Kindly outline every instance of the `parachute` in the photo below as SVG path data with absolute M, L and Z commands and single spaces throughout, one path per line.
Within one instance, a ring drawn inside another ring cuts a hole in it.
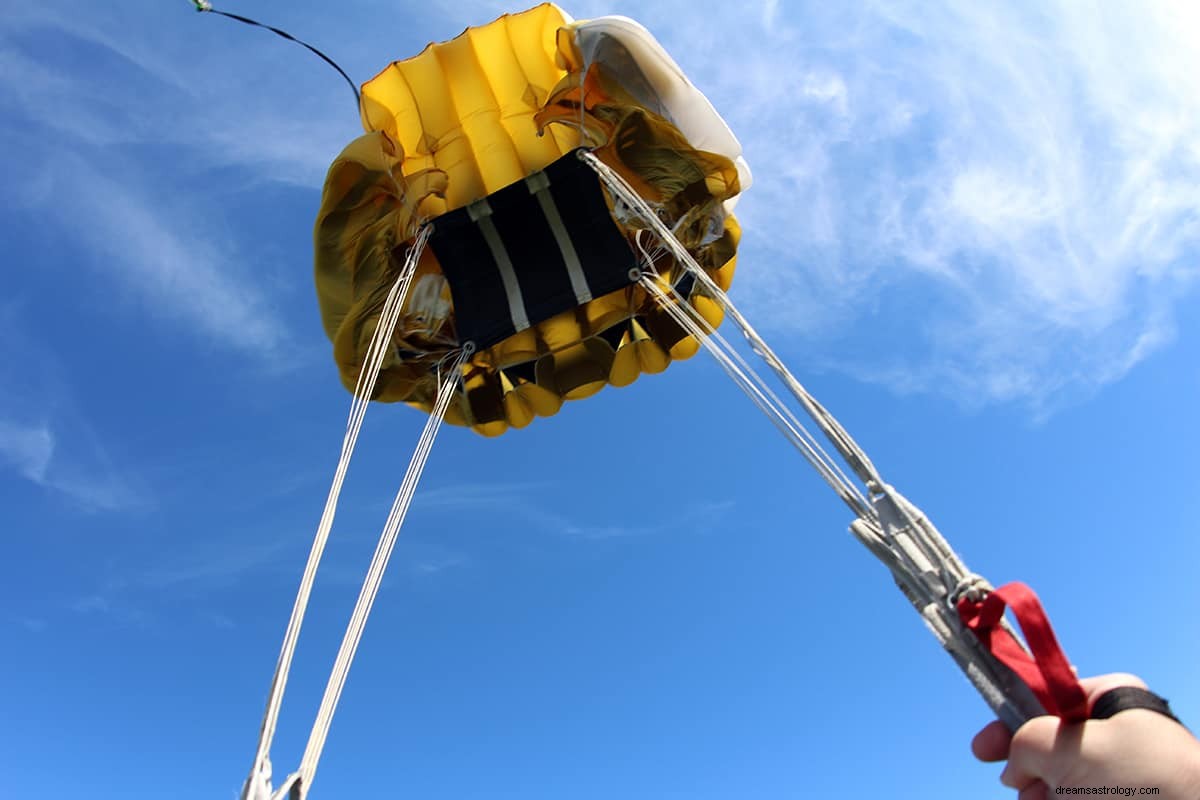
M 430 247 L 422 250 L 372 399 L 405 402 L 429 412 L 434 405 L 437 367 L 462 346 L 473 345 L 458 393 L 447 409 L 446 420 L 491 436 L 558 412 L 564 400 L 588 398 L 606 385 L 623 386 L 695 354 L 700 346 L 638 282 L 646 224 L 604 189 L 594 172 L 574 154 L 582 147 L 623 177 L 646 200 L 710 277 L 725 290 L 733 280 L 740 229 L 730 209 L 751 178 L 739 144 L 723 120 L 643 27 L 622 17 L 576 22 L 554 5 L 505 16 L 389 66 L 362 87 L 363 136 L 348 145 L 330 168 L 315 229 L 316 286 L 324 324 L 343 383 L 354 390 L 388 293 L 423 225 L 431 222 Z M 663 289 L 673 288 L 715 328 L 723 310 L 698 291 L 669 253 L 661 250 L 652 258 Z
M 339 66 L 310 44 L 299 42 L 335 67 L 352 86 L 366 133 L 347 145 L 328 171 L 314 232 L 315 278 L 322 319 L 342 381 L 353 394 L 343 447 L 277 662 L 254 760 L 241 800 L 304 800 L 311 786 L 339 698 L 396 540 L 442 421 L 494 436 L 558 412 L 565 401 L 591 397 L 607 385 L 624 386 L 705 349 L 855 514 L 849 530 L 889 569 L 898 587 L 1000 719 L 1013 728 L 1046 710 L 1071 720 L 1087 714 L 1086 699 L 1035 601 L 1019 584 L 996 589 L 968 569 L 929 520 L 885 480 L 851 436 L 786 367 L 726 295 L 733 281 L 740 230 L 732 209 L 752 179 L 736 138 L 712 106 L 643 27 L 621 16 L 576 22 L 554 5 L 544 4 L 472 29 L 385 69 L 358 90 Z M 429 413 L 363 583 L 298 768 L 274 788 L 269 754 L 299 632 L 366 408 L 372 400 L 406 403 Z M 736 327 L 841 459 L 844 469 L 717 328 L 726 320 Z M 1001 614 L 1011 602 L 1022 625 L 1030 624 L 1032 656 Z M 285 35 L 290 35 L 240 16 L 214 12 Z M 200 11 L 214 11 L 205 0 L 192 0 Z

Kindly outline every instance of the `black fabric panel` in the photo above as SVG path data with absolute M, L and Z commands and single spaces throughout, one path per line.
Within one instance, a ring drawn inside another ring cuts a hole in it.
M 493 221 L 509 254 L 522 293 L 526 314 L 532 326 L 562 311 L 578 305 L 562 255 L 552 231 L 539 202 L 523 181 L 495 192 L 487 199 L 493 210 Z
M 429 244 L 437 257 L 451 290 L 456 333 L 460 344 L 472 341 L 481 348 L 502 340 L 515 333 L 501 276 L 482 233 L 463 208 L 453 211 L 436 218 Z
M 545 171 L 550 180 L 550 190 L 565 227 L 569 231 L 593 297 L 598 297 L 634 283 L 628 274 L 639 263 L 624 235 L 611 216 L 598 175 L 575 154 L 571 153 L 550 165 Z
M 473 387 L 465 393 L 475 425 L 505 420 L 502 391 L 498 379 L 493 378 L 479 386 Z
M 618 349 L 625 333 L 629 328 L 628 320 L 624 320 L 611 326 L 598 334 L 599 337 L 611 346 L 614 351 Z
M 529 383 L 536 383 L 536 360 L 529 361 L 504 367 L 502 371 L 509 376 L 510 380 L 517 381 L 513 379 L 523 380 Z
M 675 292 L 681 297 L 686 299 L 690 298 L 696 280 L 695 275 L 690 272 L 684 272 L 675 283 L 673 287 Z
M 461 344 L 472 340 L 478 348 L 487 348 L 516 333 L 499 269 L 477 224 L 471 220 L 465 207 L 435 218 L 430 243 L 451 289 L 457 335 Z M 491 219 L 509 255 L 523 296 L 526 315 L 532 326 L 578 305 L 562 255 L 538 199 L 522 180 L 493 193 L 487 199 L 492 211 Z M 628 274 L 638 261 L 608 209 L 599 178 L 575 153 L 569 153 L 546 168 L 549 190 L 580 261 L 593 298 L 633 284 Z

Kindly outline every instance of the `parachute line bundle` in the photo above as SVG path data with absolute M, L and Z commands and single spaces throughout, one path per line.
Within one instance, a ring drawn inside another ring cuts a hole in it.
M 732 211 L 752 179 L 739 142 L 714 108 L 645 29 L 622 16 L 575 22 L 555 5 L 545 4 L 497 19 L 389 66 L 355 92 L 365 132 L 342 151 L 328 171 L 314 232 L 315 281 L 322 319 L 341 379 L 353 397 L 338 461 L 280 651 L 243 800 L 304 800 L 312 785 L 337 705 L 406 513 L 443 421 L 494 437 L 559 412 L 563 405 L 659 372 L 704 348 L 856 515 L 850 531 L 887 566 L 900 589 L 999 717 L 1013 728 L 1044 709 L 1039 697 L 974 635 L 958 612 L 959 603 L 979 604 L 993 589 L 969 571 L 926 517 L 884 480 L 863 451 L 785 366 L 729 298 L 741 231 Z M 299 767 L 274 788 L 270 752 L 303 618 L 369 402 L 402 402 L 429 414 L 391 509 L 336 657 Z M 778 394 L 716 329 L 728 318 L 837 453 L 840 464 Z M 1018 654 L 1026 650 L 1003 619 L 994 626 Z M 237 15 L 226 15 L 295 38 Z

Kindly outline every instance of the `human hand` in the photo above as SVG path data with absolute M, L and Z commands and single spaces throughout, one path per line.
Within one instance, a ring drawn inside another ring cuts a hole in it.
M 1183 725 L 1160 713 L 1144 709 L 1126 709 L 1107 719 L 1070 724 L 1048 715 L 1029 720 L 1013 735 L 998 721 L 985 726 L 971 742 L 974 755 L 986 763 L 1008 759 L 1000 782 L 1017 790 L 1019 800 L 1048 800 L 1056 796 L 1054 789 L 1084 787 L 1157 787 L 1158 797 L 1168 800 L 1197 800 L 1200 796 L 1200 742 Z M 1124 685 L 1147 689 L 1145 683 L 1131 674 L 1117 673 L 1080 680 L 1090 706 L 1105 692 Z

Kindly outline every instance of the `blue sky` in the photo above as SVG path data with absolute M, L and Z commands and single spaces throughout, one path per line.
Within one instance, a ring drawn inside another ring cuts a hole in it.
M 746 233 L 733 296 L 812 390 L 855 434 L 887 478 L 927 511 L 972 567 L 998 583 L 1021 578 L 1037 588 L 1080 672 L 1139 671 L 1190 721 L 1200 719 L 1195 583 L 1200 381 L 1200 18 L 1186 4 L 1052 3 L 991 10 L 974 3 L 743 3 L 691 11 L 675 1 L 568 6 L 576 17 L 623 12 L 647 24 L 733 126 L 757 178 L 737 209 Z M 326 165 L 359 128 L 347 89 L 335 73 L 292 44 L 174 2 L 52 2 L 14 4 L 0 20 L 0 151 L 4 291 L 0 299 L 0 533 L 0 797 L 233 798 L 247 770 L 280 637 L 335 462 L 349 398 L 338 384 L 311 290 L 311 226 Z M 1003 797 L 995 767 L 973 763 L 966 745 L 988 713 L 869 555 L 845 533 L 849 515 L 704 356 L 495 440 L 447 428 L 436 445 L 334 723 L 313 797 L 494 798 Z M 273 757 L 279 774 L 294 769 L 359 582 L 423 418 L 405 407 L 372 407 L 297 656 Z M 346 3 L 235 3 L 219 6 L 273 23 L 319 45 L 357 79 L 511 8 L 490 2 Z

